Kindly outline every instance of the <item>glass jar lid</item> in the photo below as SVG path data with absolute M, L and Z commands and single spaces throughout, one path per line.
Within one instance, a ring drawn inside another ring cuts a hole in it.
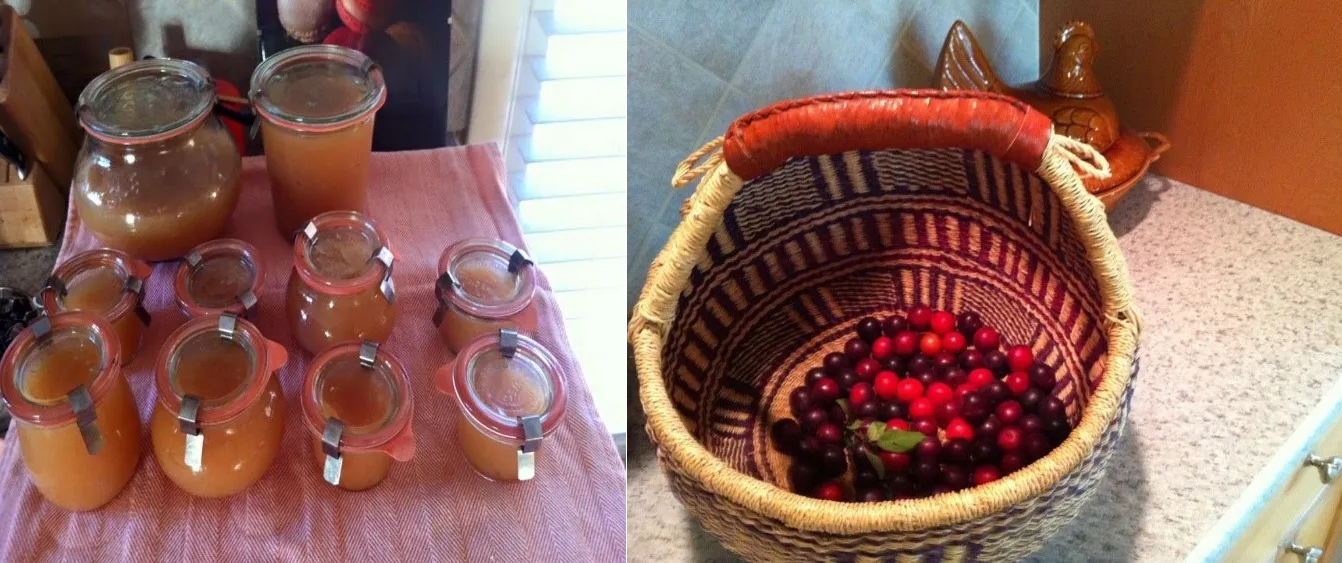
M 158 402 L 172 414 L 182 413 L 184 403 L 195 403 L 194 422 L 203 426 L 225 422 L 239 415 L 258 400 L 264 391 L 272 368 L 283 364 L 284 358 L 271 358 L 283 354 L 268 342 L 255 325 L 230 313 L 197 317 L 189 320 L 170 335 L 161 350 L 156 364 L 155 385 Z
M 342 425 L 338 443 L 341 450 L 354 452 L 380 450 L 407 431 L 413 416 L 413 404 L 408 375 L 399 361 L 373 341 L 345 343 L 331 348 L 315 357 L 306 373 L 302 395 L 305 424 L 319 437 L 326 431 L 330 420 L 337 419 Z M 390 452 L 400 460 L 406 446 L 399 444 Z M 413 453 L 413 440 L 407 445 Z
M 217 239 L 203 244 L 191 250 L 179 264 L 174 280 L 174 287 L 178 303 L 189 316 L 230 311 L 245 314 L 253 310 L 257 304 L 259 291 L 264 278 L 258 250 L 248 243 L 234 239 Z
M 89 410 L 110 391 L 119 373 L 121 358 L 120 342 L 107 321 L 99 316 L 84 312 L 61 312 L 39 318 L 17 335 L 0 361 L 0 393 L 13 416 L 27 423 L 42 426 L 56 426 L 75 421 L 82 411 Z
M 491 319 L 507 318 L 517 314 L 530 304 L 534 296 L 536 282 L 533 262 L 521 250 L 504 241 L 484 239 L 467 239 L 456 243 L 446 249 L 439 262 L 439 277 L 436 289 L 440 303 L 449 303 L 473 316 Z
M 308 284 L 330 293 L 347 294 L 364 291 L 381 282 L 384 294 L 389 301 L 394 301 L 394 288 L 391 282 L 394 257 L 386 237 L 372 220 L 359 213 L 351 211 L 333 211 L 319 215 L 306 225 L 295 240 L 295 269 Z
M 105 141 L 121 143 L 138 143 L 159 141 L 202 121 L 209 115 L 215 100 L 215 88 L 213 80 L 204 68 L 192 62 L 174 59 L 150 59 L 123 65 L 99 75 L 81 93 L 75 110 L 82 127 L 95 137 Z
M 45 310 L 52 313 L 72 310 L 85 311 L 103 316 L 114 323 L 129 312 L 135 312 L 146 325 L 150 318 L 142 305 L 144 282 L 153 270 L 147 263 L 134 260 L 123 252 L 111 249 L 97 249 L 75 255 L 57 267 L 38 297 Z
M 565 387 L 556 358 L 544 347 L 532 338 L 512 330 L 506 329 L 474 339 L 458 355 L 452 377 L 453 394 L 457 397 L 463 414 L 477 427 L 496 440 L 520 444 L 527 441 L 526 419 L 533 418 L 539 422 L 541 437 L 549 437 L 562 421 L 566 409 Z
M 386 100 L 386 88 L 380 67 L 361 52 L 341 46 L 329 45 L 307 45 L 284 50 L 262 62 L 252 74 L 250 97 L 254 108 L 262 117 L 272 122 L 304 131 L 317 132 L 340 129 L 378 110 Z

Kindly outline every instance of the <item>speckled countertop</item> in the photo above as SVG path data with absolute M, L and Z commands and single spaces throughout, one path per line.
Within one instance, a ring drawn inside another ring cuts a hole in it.
M 1182 559 L 1238 496 L 1330 384 L 1342 376 L 1342 238 L 1164 178 L 1148 176 L 1110 216 L 1126 257 L 1146 324 L 1141 341 L 1141 369 L 1127 431 L 1092 502 L 1033 559 L 1037 561 L 1176 561 Z M 632 380 L 628 486 L 629 561 L 730 561 L 736 559 L 698 525 L 670 492 L 645 436 Z
M 0 287 L 11 287 L 32 295 L 40 290 L 53 268 L 55 259 L 60 245 L 59 241 L 49 247 L 32 249 L 0 250 Z

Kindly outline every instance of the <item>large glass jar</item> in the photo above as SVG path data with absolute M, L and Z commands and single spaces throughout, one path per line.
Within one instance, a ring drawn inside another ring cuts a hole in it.
M 157 59 L 136 62 L 113 69 L 95 78 L 82 92 L 75 112 L 87 134 L 77 160 L 72 185 L 72 198 L 82 221 L 105 245 L 124 251 L 139 260 L 158 261 L 180 257 L 193 247 L 221 234 L 238 202 L 241 164 L 238 149 L 212 111 L 215 98 L 214 83 L 204 68 L 183 60 Z
M 174 290 L 179 307 L 186 316 L 192 317 L 231 311 L 247 317 L 257 308 L 260 288 L 264 281 L 264 271 L 258 250 L 248 243 L 233 239 L 215 239 L 194 248 L 179 262 L 174 279 Z
M 456 353 L 475 338 L 505 328 L 520 329 L 521 315 L 532 301 L 536 283 L 533 263 L 518 249 L 507 242 L 487 239 L 467 239 L 454 244 L 444 252 L 439 262 L 439 276 L 435 289 L 439 305 L 433 319 L 449 348 Z
M 310 45 L 284 50 L 262 62 L 252 74 L 250 97 L 254 108 L 261 119 L 262 137 L 271 183 L 277 225 L 283 235 L 290 236 L 305 223 L 323 212 L 338 210 L 363 211 L 366 204 L 375 113 L 386 101 L 386 88 L 380 68 L 361 52 L 344 47 L 329 45 Z
M 316 468 L 329 483 L 351 491 L 365 490 L 378 484 L 386 477 L 394 461 L 408 461 L 414 456 L 415 446 L 412 430 L 413 406 L 408 376 L 400 362 L 374 342 L 340 344 L 317 356 L 307 371 L 302 394 L 304 419 L 313 436 Z
M 153 270 L 148 264 L 132 259 L 123 252 L 110 249 L 96 249 L 75 255 L 58 266 L 39 295 L 39 299 L 47 312 L 84 311 L 103 318 L 109 322 L 115 336 L 119 341 L 120 358 L 124 365 L 130 363 L 136 356 L 140 347 L 144 331 L 151 321 L 150 315 L 143 306 L 144 284 Z
M 359 213 L 346 211 L 325 213 L 310 221 L 294 242 L 294 270 L 289 280 L 286 302 L 287 314 L 291 330 L 301 346 L 314 355 L 336 344 L 369 340 L 379 342 L 385 341 L 393 329 L 397 315 L 394 286 L 392 282 L 393 256 L 386 238 L 372 221 Z
M 0 362 L 0 386 L 5 404 L 16 421 L 15 430 L 25 467 L 36 488 L 49 502 L 69 510 L 84 511 L 100 507 L 115 498 L 133 476 L 141 454 L 140 420 L 135 402 L 121 367 L 119 340 L 106 320 L 84 312 L 65 312 L 42 317 L 18 334 Z
M 155 376 L 156 402 L 149 426 L 155 458 L 168 478 L 188 493 L 203 497 L 223 497 L 238 493 L 261 478 L 271 466 L 281 444 L 286 409 L 282 389 L 274 372 L 285 365 L 288 355 L 283 346 L 264 338 L 256 326 L 230 313 L 192 318 L 170 335 L 158 357 Z
M 435 385 L 438 390 L 455 398 L 460 415 L 457 422 L 457 438 L 460 449 L 479 474 L 490 480 L 507 481 L 525 481 L 536 477 L 538 454 L 543 440 L 559 428 L 565 413 L 565 387 L 557 361 L 549 351 L 533 339 L 510 329 L 502 329 L 496 333 L 479 337 L 468 344 L 453 361 L 439 369 L 435 375 Z

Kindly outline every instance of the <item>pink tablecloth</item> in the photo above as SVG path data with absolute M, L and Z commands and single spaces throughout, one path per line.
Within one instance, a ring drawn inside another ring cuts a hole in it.
M 623 561 L 625 550 L 625 472 L 565 338 L 561 315 L 544 279 L 536 297 L 540 340 L 562 360 L 569 392 L 567 420 L 543 448 L 536 480 L 522 484 L 491 483 L 478 476 L 458 452 L 455 427 L 456 405 L 430 385 L 432 370 L 453 358 L 429 322 L 435 305 L 432 290 L 439 254 L 448 244 L 465 237 L 497 237 L 523 247 L 521 231 L 506 197 L 501 153 L 494 145 L 377 155 L 373 156 L 370 213 L 387 232 L 397 256 L 395 275 L 401 316 L 387 346 L 409 369 L 414 384 L 416 458 L 394 467 L 386 481 L 368 492 L 346 492 L 325 484 L 312 459 L 310 436 L 300 422 L 297 395 L 309 357 L 295 345 L 283 313 L 283 291 L 292 267 L 291 246 L 274 229 L 267 174 L 262 158 L 243 159 L 243 197 L 225 235 L 249 241 L 261 250 L 269 270 L 256 320 L 263 333 L 291 349 L 291 363 L 278 374 L 290 406 L 282 450 L 266 476 L 245 491 L 227 499 L 197 499 L 181 491 L 163 475 L 153 457 L 145 424 L 143 460 L 128 487 L 107 506 L 89 513 L 71 513 L 47 503 L 28 480 L 17 447 L 4 447 L 0 466 L 0 560 L 165 561 Z M 185 320 L 173 301 L 170 279 L 176 262 L 158 263 L 148 284 L 146 304 L 154 319 L 140 353 L 127 372 L 145 422 L 153 402 L 152 363 L 167 335 Z M 60 259 L 100 245 L 75 216 L 72 207 Z

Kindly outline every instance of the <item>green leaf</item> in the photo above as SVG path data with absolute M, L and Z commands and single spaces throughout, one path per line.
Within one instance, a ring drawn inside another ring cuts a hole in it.
M 848 425 L 847 428 L 852 431 L 858 430 L 861 426 L 863 422 L 860 420 L 856 420 Z
M 885 477 L 885 469 L 878 455 L 869 449 L 865 449 L 864 452 L 878 476 L 882 481 Z
M 845 418 L 851 418 L 849 408 L 845 399 L 839 398 L 836 402 L 841 408 L 845 414 Z
M 906 452 L 914 448 L 920 442 L 924 439 L 924 435 L 919 432 L 907 431 L 895 429 L 884 432 L 876 442 L 877 446 L 886 451 L 898 453 Z
M 877 442 L 886 430 L 886 423 L 877 421 L 870 424 L 867 431 L 867 439 L 871 442 Z

